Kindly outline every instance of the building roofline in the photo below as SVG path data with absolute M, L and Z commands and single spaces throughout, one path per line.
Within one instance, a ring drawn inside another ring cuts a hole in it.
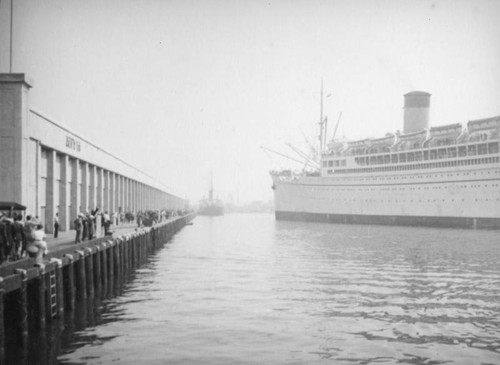
M 38 111 L 30 107 L 29 111 L 34 114 L 46 121 L 65 131 L 78 138 L 86 143 L 108 155 L 130 167 L 138 172 L 151 179 L 160 185 L 165 189 L 171 189 L 156 178 L 151 176 L 145 172 L 119 157 L 91 142 L 88 138 L 84 137 L 73 131 L 68 127 L 64 125 L 59 122 L 54 121 L 54 119 L 49 117 Z M 169 193 L 174 196 L 175 194 Z M 166 190 L 165 193 L 168 193 Z

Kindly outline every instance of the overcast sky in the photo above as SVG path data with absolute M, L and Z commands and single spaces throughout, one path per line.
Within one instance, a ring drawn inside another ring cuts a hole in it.
M 402 128 L 403 94 L 417 89 L 431 93 L 431 125 L 441 125 L 500 115 L 500 1 L 372 1 L 235 1 L 29 0 L 14 0 L 13 49 L 13 72 L 25 73 L 34 81 L 29 100 L 34 108 L 164 182 L 173 192 L 196 202 L 207 193 L 210 171 L 213 170 L 216 196 L 242 203 L 273 198 L 268 170 L 301 166 L 264 152 L 260 145 L 292 155 L 285 142 L 301 147 L 316 137 L 320 100 L 319 94 L 321 78 L 330 97 L 325 100 L 324 112 L 330 119 L 330 133 L 341 111 L 342 115 L 338 135 L 351 139 L 379 137 Z M 8 72 L 10 0 L 0 0 L 0 72 Z

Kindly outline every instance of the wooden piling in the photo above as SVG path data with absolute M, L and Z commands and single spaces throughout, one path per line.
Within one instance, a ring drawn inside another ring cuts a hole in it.
M 124 279 L 126 275 L 125 274 L 127 266 L 126 257 L 126 238 L 124 237 L 122 237 L 121 244 L 121 262 L 122 260 L 121 271 L 122 279 Z
M 123 279 L 125 280 L 128 274 L 129 268 L 130 268 L 128 260 L 128 254 L 129 242 L 127 237 L 125 236 L 123 240 L 123 264 L 124 262 L 123 269 Z
M 78 300 L 82 300 L 87 298 L 86 280 L 85 265 L 85 252 L 81 250 L 76 250 L 75 253 L 79 256 L 79 260 L 75 263 L 76 269 L 76 286 L 77 296 L 76 294 Z
M 141 266 L 143 262 L 144 258 L 144 243 L 145 235 L 141 237 L 139 241 L 139 266 Z
M 118 280 L 116 281 L 121 282 L 123 278 L 124 261 L 123 263 L 123 247 L 124 247 L 122 238 L 120 236 L 116 241 L 118 250 L 117 251 L 118 264 L 117 266 L 118 276 L 117 274 Z
M 4 311 L 4 298 L 5 290 L 4 281 L 2 277 L 0 277 L 0 364 L 5 364 L 5 332 Z
M 107 243 L 103 242 L 101 244 L 102 249 L 101 254 L 101 267 L 102 275 L 101 273 L 102 279 L 102 297 L 106 296 L 108 292 L 108 265 L 107 252 L 108 246 L 107 248 Z
M 46 320 L 47 314 L 46 307 L 46 287 L 45 268 L 45 264 L 36 264 L 35 266 L 39 268 L 39 276 L 35 280 L 36 292 L 35 290 L 36 325 L 39 330 L 44 330 L 46 327 Z
M 127 264 L 126 259 L 126 252 L 127 246 L 126 237 L 124 236 L 122 237 L 121 248 L 121 259 L 122 263 L 121 268 L 122 281 L 124 281 L 126 277 Z
M 114 244 L 112 240 L 108 241 L 109 246 L 108 255 L 108 271 L 109 279 L 108 277 L 109 292 L 114 293 Z
M 141 244 L 142 236 L 140 236 L 136 241 L 135 247 L 136 249 L 136 268 L 140 266 L 141 260 Z
M 94 298 L 94 293 L 93 262 L 93 248 L 87 246 L 84 250 L 85 254 L 86 252 L 86 257 L 84 258 L 85 264 L 86 279 L 87 297 L 90 298 Z
M 74 256 L 71 254 L 66 254 L 64 255 L 68 260 L 68 264 L 66 267 L 66 273 L 64 283 L 64 302 L 67 309 L 73 311 L 75 307 L 75 299 L 76 295 L 74 273 L 75 269 L 74 266 Z
M 20 344 L 23 349 L 23 354 L 27 352 L 28 342 L 28 311 L 27 288 L 28 284 L 27 271 L 22 269 L 16 269 L 16 273 L 21 276 L 21 282 L 18 295 L 18 306 L 19 310 L 20 318 L 18 325 L 18 330 L 20 334 Z
M 132 239 L 131 241 L 132 236 L 128 236 L 126 239 L 126 262 L 126 271 L 127 275 L 129 274 L 132 268 L 131 261 L 131 245 Z
M 141 258 L 140 262 L 141 266 L 145 261 L 146 255 L 146 249 L 147 237 L 148 236 L 144 235 L 141 240 Z
M 96 297 L 100 297 L 101 295 L 102 286 L 101 273 L 101 247 L 99 246 L 95 246 L 96 252 L 94 256 L 93 254 L 93 262 L 94 274 L 93 272 L 95 291 Z
M 131 264 L 130 265 L 131 269 L 134 269 L 135 265 L 134 254 L 134 243 L 136 239 L 136 234 L 132 235 L 129 245 L 130 247 L 130 260 Z
M 151 232 L 151 238 L 149 243 L 148 244 L 148 255 L 152 253 L 150 252 L 154 252 L 155 243 L 156 231 L 154 228 L 151 228 L 150 234 Z
M 138 238 L 137 236 L 133 238 L 133 241 L 131 246 L 132 248 L 132 267 L 135 269 L 137 266 L 138 259 L 138 255 L 137 246 Z
M 53 258 L 49 261 L 55 265 L 56 283 L 57 310 L 57 315 L 60 319 L 64 317 L 64 295 L 63 282 L 63 278 L 62 259 Z
M 153 230 L 153 228 L 152 228 L 149 233 L 149 235 L 148 239 L 145 240 L 145 263 L 147 260 L 148 255 L 149 257 L 149 250 L 152 240 L 152 234 L 151 230 Z
M 115 292 L 117 292 L 118 286 L 119 288 L 120 276 L 120 246 L 118 241 L 115 241 L 114 249 L 113 253 L 114 259 L 114 267 L 113 265 L 114 276 Z

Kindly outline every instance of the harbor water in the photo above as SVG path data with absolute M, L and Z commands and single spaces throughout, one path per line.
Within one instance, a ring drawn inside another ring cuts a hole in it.
M 96 307 L 86 306 L 74 315 L 85 323 L 76 323 L 74 328 L 65 330 L 47 346 L 53 349 L 36 356 L 42 363 L 55 364 L 421 364 L 500 364 L 500 243 L 498 231 L 483 231 L 410 227 L 329 224 L 277 221 L 272 214 L 234 214 L 221 217 L 197 217 L 192 225 L 184 228 L 122 287 L 120 295 L 105 300 Z M 44 361 L 48 353 L 55 357 Z

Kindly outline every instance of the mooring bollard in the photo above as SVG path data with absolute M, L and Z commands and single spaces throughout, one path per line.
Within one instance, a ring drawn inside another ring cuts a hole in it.
M 22 269 L 16 269 L 17 274 L 21 275 L 21 283 L 18 296 L 18 305 L 20 316 L 20 320 L 18 324 L 18 330 L 20 334 L 21 344 L 22 349 L 23 347 L 23 353 L 27 351 L 28 341 L 28 325 L 27 288 L 28 282 L 27 275 L 27 271 Z
M 62 260 L 55 258 L 51 258 L 50 262 L 55 265 L 56 283 L 57 310 L 57 316 L 62 319 L 64 315 L 64 298 L 63 281 Z
M 84 250 L 88 255 L 84 258 L 86 275 L 86 280 L 87 294 L 88 298 L 94 298 L 94 288 L 93 267 L 93 249 L 90 247 L 86 247 Z
M 86 280 L 85 269 L 85 252 L 81 250 L 76 250 L 75 253 L 79 256 L 79 260 L 75 263 L 77 275 L 76 276 L 76 296 L 78 300 L 82 300 L 87 298 Z
M 75 307 L 75 299 L 76 295 L 74 273 L 75 269 L 74 266 L 74 256 L 71 254 L 65 254 L 64 257 L 68 258 L 68 264 L 66 267 L 66 273 L 64 283 L 64 287 L 65 297 L 64 301 L 66 308 L 72 311 Z
M 41 330 L 45 329 L 46 325 L 46 319 L 47 315 L 46 306 L 46 299 L 45 295 L 46 291 L 45 268 L 45 264 L 35 264 L 35 266 L 39 268 L 39 276 L 35 279 L 35 283 L 36 287 L 35 296 L 36 320 L 37 328 Z

